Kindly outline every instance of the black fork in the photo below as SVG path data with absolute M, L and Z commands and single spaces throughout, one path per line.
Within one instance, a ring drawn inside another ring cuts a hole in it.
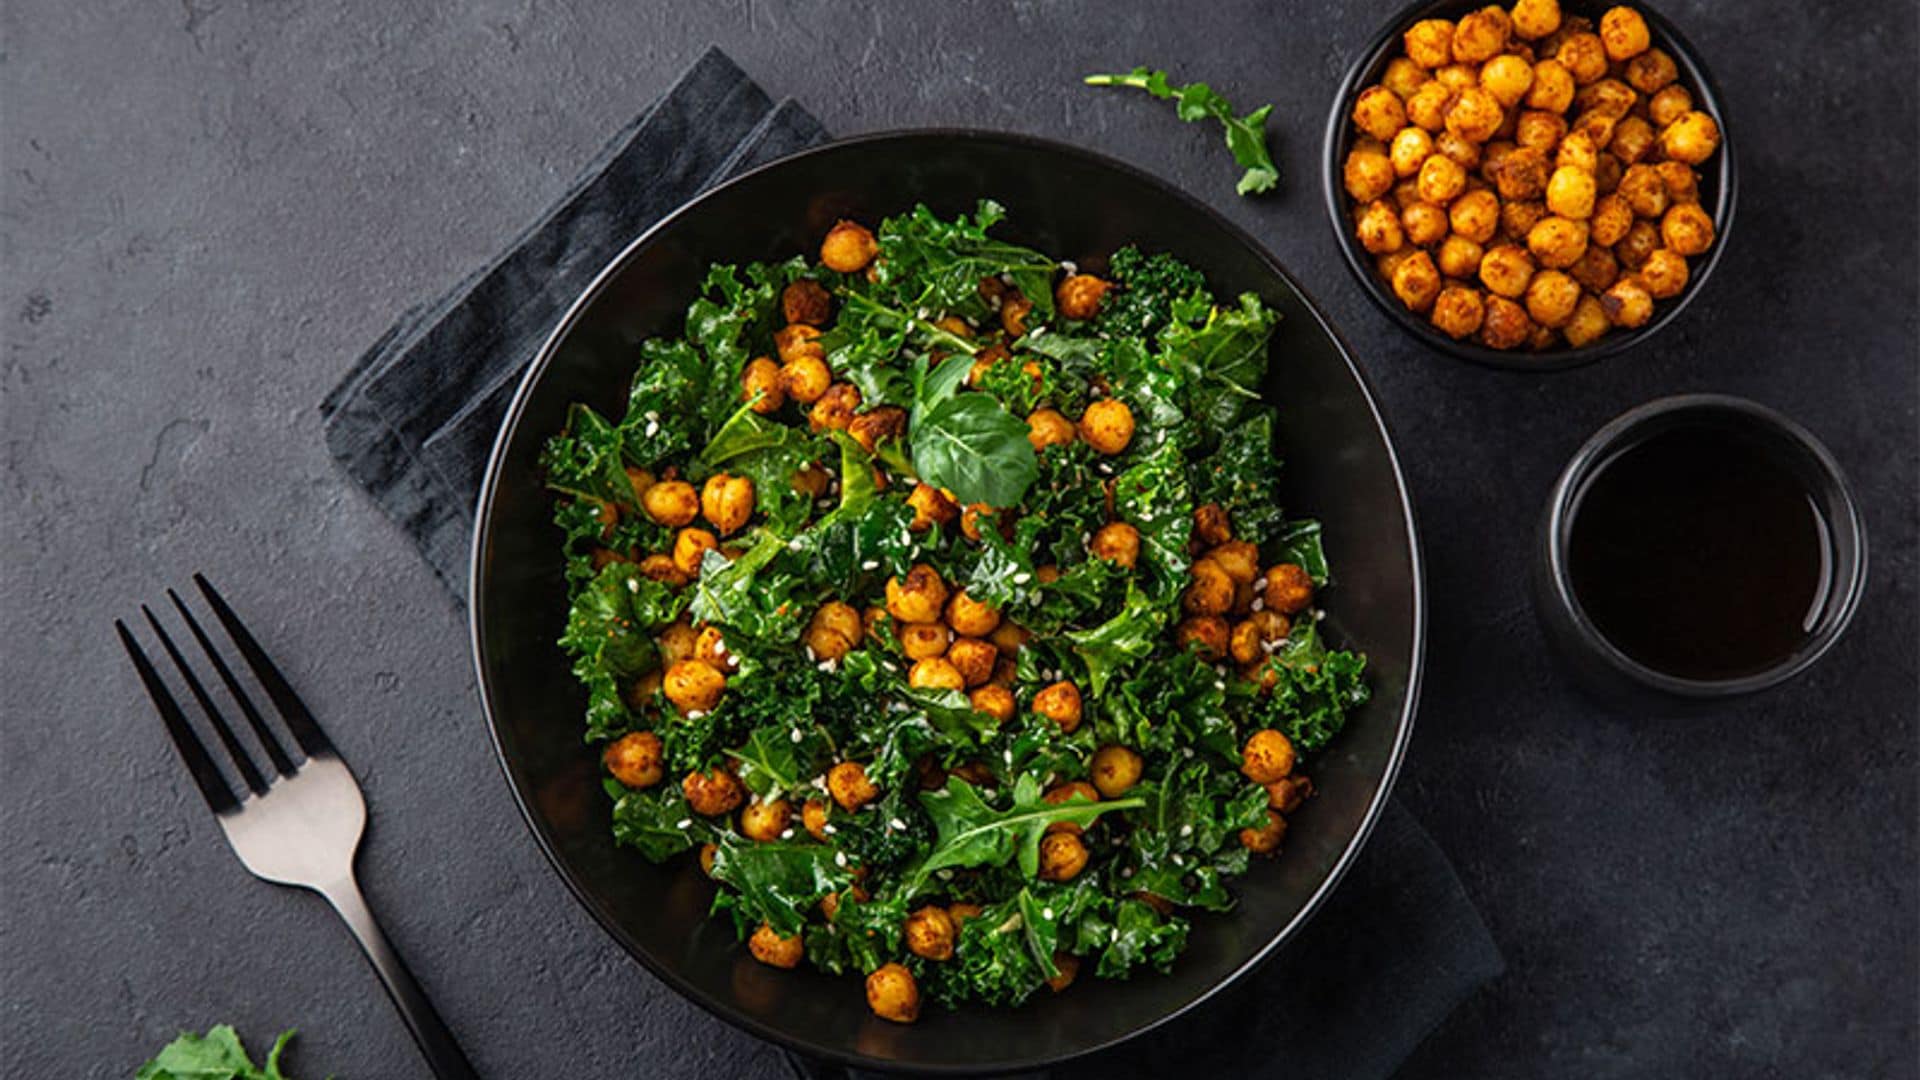
M 142 604 L 142 613 L 237 772 L 242 788 L 237 795 L 168 687 L 125 623 L 116 619 L 115 628 L 175 746 L 242 864 L 262 880 L 312 889 L 327 899 L 354 933 L 437 1077 L 447 1080 L 469 1080 L 477 1075 L 433 1006 L 379 928 L 356 883 L 352 867 L 367 815 L 360 787 L 300 698 L 221 595 L 198 573 L 193 581 L 305 758 L 296 764 L 186 603 L 171 588 L 166 593 L 267 758 L 264 771 L 251 756 L 203 682 L 152 611 Z

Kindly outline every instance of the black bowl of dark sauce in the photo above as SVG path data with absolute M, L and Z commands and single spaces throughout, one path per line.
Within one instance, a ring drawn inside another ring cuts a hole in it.
M 1853 614 L 1865 581 L 1866 547 L 1863 527 L 1842 472 L 1826 449 L 1798 424 L 1752 401 L 1716 395 L 1685 395 L 1644 404 L 1606 425 L 1577 452 L 1557 483 L 1544 523 L 1540 556 L 1541 615 L 1554 641 L 1592 685 L 1645 689 L 1701 699 L 1750 692 L 1776 684 L 1807 668 L 1833 644 Z

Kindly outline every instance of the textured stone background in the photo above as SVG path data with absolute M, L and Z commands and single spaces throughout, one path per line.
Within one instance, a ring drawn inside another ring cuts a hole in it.
M 836 133 L 954 122 L 1038 132 L 1119 154 L 1209 199 L 1275 249 L 1345 330 L 1383 394 L 1423 517 L 1435 616 L 1425 708 L 1401 792 L 1453 857 L 1507 955 L 1510 971 L 1434 1035 L 1404 1076 L 1912 1075 L 1916 1067 L 1916 357 L 1915 8 L 1906 2 L 1663 3 L 1707 54 L 1727 97 L 1743 175 L 1739 219 L 1718 276 L 1654 345 L 1594 369 L 1543 379 L 1467 369 L 1412 345 L 1371 309 L 1337 258 L 1314 171 L 1332 85 L 1392 3 L 1337 4 L 620 4 L 10 0 L 1 14 L 4 512 L 0 1016 L 7 1075 L 123 1076 L 178 1029 L 230 1019 L 256 1039 L 298 1024 L 301 1075 L 425 1076 L 400 1023 L 322 901 L 256 883 L 242 873 L 189 785 L 111 637 L 109 623 L 203 569 L 250 615 L 364 780 L 376 818 L 359 865 L 372 902 L 484 1072 L 497 1076 L 775 1076 L 775 1052 L 681 1002 L 617 951 L 565 894 L 519 822 L 481 729 L 460 615 L 407 544 L 336 475 L 321 446 L 315 403 L 396 314 L 483 262 L 709 42 L 719 42 L 774 95 L 796 95 Z M 1525 549 L 1539 505 L 1565 456 L 1602 420 L 1653 395 L 1694 388 L 1737 392 L 1783 408 L 1824 437 L 1852 474 L 1872 529 L 1872 588 L 1853 630 L 1829 658 L 1793 686 L 1682 722 L 1609 711 L 1573 696 L 1543 651 L 1524 591 Z M 1078 88 L 1077 75 L 1145 60 L 1213 81 L 1240 102 L 1275 102 L 1275 151 L 1287 174 L 1276 198 L 1238 201 L 1218 138 L 1137 97 Z

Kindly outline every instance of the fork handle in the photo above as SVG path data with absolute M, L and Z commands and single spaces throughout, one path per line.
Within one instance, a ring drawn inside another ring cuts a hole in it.
M 350 876 L 319 889 L 355 935 L 438 1080 L 478 1080 L 478 1076 L 427 996 L 381 931 L 355 880 Z

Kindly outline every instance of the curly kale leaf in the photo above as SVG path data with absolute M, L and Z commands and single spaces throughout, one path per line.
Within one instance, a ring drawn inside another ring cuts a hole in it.
M 816 726 L 807 719 L 804 711 L 795 710 L 789 701 L 754 703 L 762 707 L 742 711 L 766 716 L 764 705 L 776 704 L 786 712 L 779 722 L 757 726 L 738 747 L 726 751 L 742 784 L 757 797 L 768 798 L 804 791 L 813 777 L 819 776 L 832 759 L 831 746 Z M 749 684 L 741 689 L 741 693 L 752 694 L 750 677 L 738 681 Z
M 1095 724 L 1102 740 L 1143 750 L 1169 751 L 1192 746 L 1206 751 L 1225 764 L 1238 765 L 1239 745 L 1235 727 L 1226 710 L 1226 684 L 1223 677 L 1191 650 L 1162 659 L 1117 685 Z
M 603 739 L 628 727 L 631 718 L 620 692 L 621 684 L 657 667 L 659 656 L 652 632 L 678 617 L 683 599 L 659 583 L 641 575 L 631 563 L 612 563 L 575 590 L 566 631 L 558 642 L 573 659 L 573 673 L 588 687 L 587 739 Z
M 647 791 L 630 790 L 609 777 L 603 781 L 604 789 L 613 800 L 612 829 L 616 842 L 634 848 L 650 861 L 658 863 L 710 839 L 715 830 L 705 819 L 693 814 L 678 785 L 663 785 Z
M 1309 518 L 1286 522 L 1269 546 L 1272 550 L 1272 563 L 1294 563 L 1305 569 L 1316 587 L 1325 585 L 1329 581 L 1330 573 L 1322 544 L 1320 523 Z
M 1186 583 L 1189 564 L 1187 550 L 1193 523 L 1193 502 L 1190 496 L 1184 456 L 1176 447 L 1163 443 L 1120 474 L 1114 482 L 1114 506 L 1117 517 L 1135 527 L 1140 537 L 1142 561 L 1149 575 L 1148 590 L 1157 602 L 1172 603 Z
M 893 783 L 883 797 L 869 809 L 851 816 L 846 822 L 835 822 L 835 839 L 850 856 L 869 869 L 887 874 L 919 857 L 928 849 L 934 835 L 933 823 L 914 796 L 917 784 Z
M 565 432 L 548 440 L 539 460 L 548 488 L 598 503 L 632 509 L 637 507 L 637 499 L 624 470 L 622 431 L 588 406 L 577 403 L 570 406 Z
M 842 894 L 831 919 L 823 926 L 809 926 L 805 942 L 808 958 L 814 965 L 832 974 L 867 973 L 881 966 L 899 953 L 904 924 L 908 913 L 904 898 L 898 897 L 861 901 L 850 894 Z
M 1175 915 L 1162 916 L 1147 903 L 1132 899 L 1122 899 L 1084 916 L 1077 926 L 1072 953 L 1096 958 L 1095 974 L 1102 978 L 1127 978 L 1133 969 L 1145 965 L 1163 973 L 1169 971 L 1178 954 L 1184 950 L 1189 926 L 1187 921 Z
M 1129 889 L 1143 891 L 1180 905 L 1220 911 L 1233 905 L 1224 880 L 1245 871 L 1248 851 L 1237 842 L 1237 831 L 1266 823 L 1266 791 L 1237 774 L 1196 760 L 1176 759 L 1161 778 L 1141 783 L 1136 789 L 1147 805 L 1135 819 L 1119 858 L 1120 874 Z
M 900 307 L 959 314 L 979 321 L 992 313 L 979 291 L 980 279 L 1005 275 L 1034 305 L 1033 322 L 1046 322 L 1053 314 L 1052 279 L 1058 264 L 1043 253 L 989 236 L 988 231 L 1006 216 L 1003 207 L 990 200 L 981 200 L 974 215 L 959 215 L 951 220 L 941 219 L 924 205 L 917 205 L 912 212 L 884 220 L 877 235 L 881 253 L 875 264 L 876 285 Z
M 1320 640 L 1316 623 L 1303 617 L 1304 627 L 1297 626 L 1265 665 L 1278 678 L 1270 694 L 1254 698 L 1248 723 L 1281 730 L 1302 754 L 1311 754 L 1325 747 L 1344 726 L 1349 712 L 1369 700 L 1370 692 L 1363 677 L 1366 660 L 1364 654 L 1327 649 Z
M 1250 293 L 1240 295 L 1237 307 L 1216 307 L 1204 324 L 1196 328 L 1180 321 L 1169 325 L 1158 338 L 1162 359 L 1180 378 L 1184 392 L 1185 413 L 1214 433 L 1226 433 L 1239 423 L 1249 407 L 1260 400 L 1259 386 L 1267 369 L 1267 346 L 1280 316 Z
M 1102 697 L 1109 680 L 1152 652 L 1172 614 L 1170 603 L 1153 597 L 1130 581 L 1125 604 L 1119 614 L 1090 629 L 1069 632 L 1066 636 L 1087 670 L 1093 697 Z
M 1143 90 L 1157 98 L 1176 100 L 1179 119 L 1191 123 L 1211 116 L 1223 125 L 1226 143 L 1234 159 L 1244 170 L 1235 191 L 1242 196 L 1268 191 L 1277 183 L 1278 172 L 1266 146 L 1265 123 L 1272 109 L 1271 105 L 1264 105 L 1244 115 L 1237 115 L 1228 100 L 1203 83 L 1191 83 L 1176 87 L 1170 83 L 1167 73 L 1141 66 L 1126 74 L 1103 74 L 1087 76 L 1084 83 L 1096 86 L 1125 86 Z
M 807 915 L 823 896 L 846 889 L 852 885 L 852 873 L 833 847 L 809 842 L 755 842 L 728 831 L 718 833 L 712 876 L 736 890 L 718 894 L 715 908 L 730 910 L 743 934 L 765 922 L 784 937 L 800 933 L 807 921 Z
M 1109 275 L 1118 288 L 1104 298 L 1094 326 L 1101 333 L 1114 338 L 1133 337 L 1151 340 L 1163 327 L 1197 310 L 1202 319 L 1214 303 L 1202 273 L 1168 253 L 1143 254 L 1136 246 L 1128 245 L 1115 252 L 1109 262 Z
M 770 420 L 753 411 L 751 401 L 739 407 L 721 427 L 696 459 L 690 476 L 696 480 L 717 472 L 745 475 L 753 481 L 756 507 L 769 530 L 785 537 L 800 533 L 812 511 L 812 500 L 794 486 L 793 476 L 804 468 L 815 468 L 828 445 L 802 428 Z
M 1249 417 L 1223 434 L 1216 452 L 1191 464 L 1190 473 L 1196 503 L 1218 503 L 1228 514 L 1236 537 L 1260 544 L 1279 535 L 1286 525 L 1279 497 L 1280 460 L 1274 438 L 1274 414 L 1268 406 L 1255 405 Z
M 810 607 L 797 594 L 809 587 L 789 554 L 788 541 L 764 528 L 751 548 L 732 561 L 715 549 L 704 554 L 699 577 L 690 589 L 694 596 L 688 610 L 698 620 L 718 625 L 747 642 L 763 645 L 790 644 L 797 641 Z
M 962 922 L 952 962 L 931 966 L 926 974 L 928 995 L 950 1007 L 972 1000 L 994 1005 L 1018 1005 L 1059 971 L 1055 958 L 1059 952 L 1072 951 L 1078 938 L 1077 925 L 1106 906 L 1097 874 L 1089 872 L 1069 884 L 1028 883 L 1003 901 L 987 905 L 981 914 Z
M 718 382 L 732 388 L 737 373 L 712 369 L 705 355 L 685 340 L 654 339 L 641 342 L 639 364 L 629 391 L 627 413 L 620 426 L 626 459 L 646 468 L 656 468 L 691 451 L 708 433 L 704 419 L 711 403 L 709 390 Z

